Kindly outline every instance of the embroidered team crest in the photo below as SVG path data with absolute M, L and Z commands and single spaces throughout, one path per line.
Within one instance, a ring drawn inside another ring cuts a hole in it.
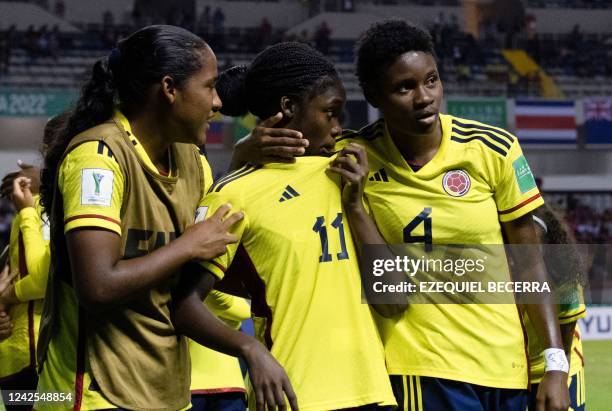
M 465 171 L 461 170 L 451 170 L 446 173 L 443 177 L 443 187 L 446 193 L 453 197 L 461 197 L 465 195 L 469 190 L 471 186 L 471 180 L 469 176 Z

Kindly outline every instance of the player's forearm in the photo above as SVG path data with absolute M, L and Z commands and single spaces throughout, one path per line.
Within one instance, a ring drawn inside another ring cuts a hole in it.
M 534 326 L 536 332 L 546 348 L 563 348 L 563 344 L 561 336 L 556 305 L 551 294 L 543 293 L 539 296 L 540 300 L 537 304 L 526 304 L 525 307 L 530 320 Z M 517 263 L 517 268 L 515 272 L 516 280 L 520 282 L 536 282 L 541 284 L 548 281 L 548 276 L 541 256 L 538 247 L 521 247 L 522 256 L 513 260 Z
M 28 275 L 18 281 L 15 285 L 15 294 L 20 301 L 27 301 L 44 298 L 48 279 L 48 274 L 50 262 L 50 249 L 49 242 L 44 240 L 41 225 L 41 220 L 34 208 L 29 207 L 21 210 L 20 230 L 23 238 L 25 262 L 28 271 Z
M 41 219 L 34 207 L 26 207 L 20 211 L 20 230 L 23 238 L 25 253 L 25 262 L 28 269 L 29 276 L 35 276 L 38 280 L 42 276 L 46 277 L 48 273 L 50 257 L 50 251 L 49 242 L 44 240 L 41 226 L 42 224 Z
M 79 300 L 84 307 L 93 311 L 103 311 L 127 302 L 160 285 L 192 258 L 189 247 L 181 242 L 180 238 L 143 256 L 125 260 L 119 260 L 112 263 L 119 253 L 107 246 L 93 246 L 96 240 L 112 234 L 107 231 L 101 231 L 93 235 L 84 236 L 70 231 L 67 237 L 74 285 Z
M 373 220 L 363 207 L 349 208 L 346 211 L 350 226 L 352 235 L 360 250 L 365 246 L 378 245 L 377 252 L 382 253 L 378 258 L 385 258 L 391 260 L 395 258 L 388 248 L 386 247 L 386 243 Z M 372 304 L 373 308 L 380 314 L 386 317 L 394 316 L 406 310 L 408 306 L 405 295 L 401 293 L 393 293 L 385 298 L 389 300 L 387 304 Z M 389 272 L 384 275 L 384 284 L 399 285 L 406 281 L 407 277 L 404 272 L 399 271 L 395 272 Z M 371 273 L 361 273 L 362 282 L 363 286 L 371 289 L 371 280 L 373 280 Z
M 174 304 L 173 315 L 173 323 L 177 333 L 188 337 L 200 344 L 226 354 L 236 356 L 242 356 L 255 341 L 250 337 L 229 327 L 211 313 L 208 309 L 201 301 L 197 293 L 193 291 L 190 295 Z
M 519 245 L 514 249 L 513 260 L 516 266 L 514 270 L 516 280 L 523 282 L 550 283 L 544 262 L 538 245 L 538 240 L 531 214 L 529 213 L 511 222 L 503 223 L 503 227 L 509 243 Z M 539 296 L 538 304 L 526 304 L 526 310 L 529 317 L 539 338 L 543 343 L 545 348 L 563 348 L 557 313 L 557 307 L 553 300 L 553 294 L 543 293 Z
M 374 222 L 367 212 L 365 210 L 363 206 L 357 207 L 346 207 L 345 209 L 350 225 L 354 240 L 355 240 L 359 248 L 368 245 L 387 245 Z

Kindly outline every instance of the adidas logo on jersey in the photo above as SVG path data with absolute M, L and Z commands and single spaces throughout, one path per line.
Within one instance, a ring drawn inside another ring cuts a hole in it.
M 284 190 L 283 194 L 279 200 L 279 202 L 285 202 L 283 201 L 289 200 L 300 195 L 298 192 L 289 185 L 287 185 Z
M 384 168 L 381 168 L 381 169 L 373 174 L 369 179 L 369 181 L 389 182 L 389 180 L 386 172 Z

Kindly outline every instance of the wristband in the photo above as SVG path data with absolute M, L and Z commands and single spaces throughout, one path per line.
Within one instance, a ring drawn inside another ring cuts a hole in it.
M 569 364 L 567 358 L 563 349 L 555 348 L 548 348 L 543 351 L 543 354 L 545 362 L 545 372 L 552 371 L 561 371 L 567 373 L 569 372 Z

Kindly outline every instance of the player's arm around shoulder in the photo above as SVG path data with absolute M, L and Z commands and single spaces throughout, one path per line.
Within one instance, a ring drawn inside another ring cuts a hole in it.
M 130 259 L 122 259 L 121 246 L 121 209 L 123 202 L 123 191 L 124 177 L 118 163 L 103 142 L 86 142 L 78 146 L 67 155 L 60 168 L 59 183 L 64 205 L 64 225 L 75 290 L 80 302 L 86 309 L 98 311 L 129 302 L 141 293 L 160 284 L 187 262 L 213 258 L 223 252 L 225 245 L 233 239 L 227 231 L 227 224 L 231 224 L 242 217 L 238 214 L 223 223 L 217 220 L 188 227 L 180 237 L 146 255 Z

